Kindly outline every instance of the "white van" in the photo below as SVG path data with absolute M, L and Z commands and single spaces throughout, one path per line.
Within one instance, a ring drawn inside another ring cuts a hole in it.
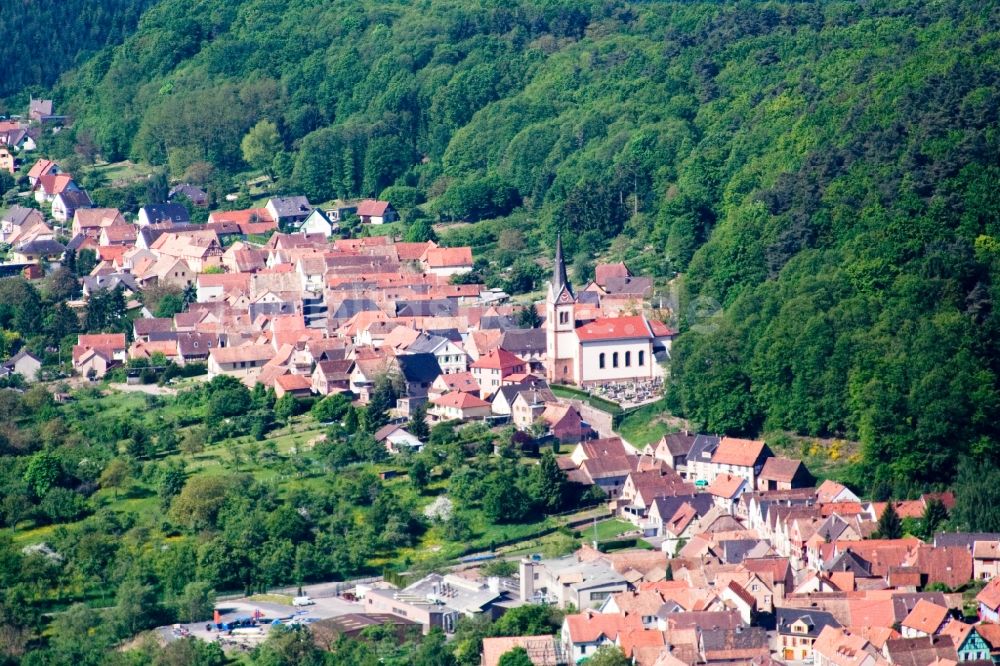
M 298 596 L 293 599 L 293 606 L 299 607 L 313 605 L 316 603 L 308 596 Z

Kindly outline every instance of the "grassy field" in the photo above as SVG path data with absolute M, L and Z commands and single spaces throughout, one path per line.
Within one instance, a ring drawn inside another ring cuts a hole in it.
M 636 447 L 640 447 L 656 442 L 666 434 L 678 430 L 676 426 L 669 421 L 669 413 L 666 409 L 665 402 L 661 400 L 644 406 L 625 415 L 618 426 L 618 432 L 624 439 Z
M 609 519 L 597 523 L 596 526 L 590 526 L 583 528 L 578 528 L 577 535 L 581 538 L 588 541 L 593 540 L 601 541 L 614 538 L 636 529 L 635 525 L 619 519 Z
M 92 169 L 99 172 L 106 178 L 109 185 L 113 185 L 137 180 L 150 175 L 153 171 L 152 167 L 145 165 L 139 165 L 127 160 L 113 163 L 96 164 Z

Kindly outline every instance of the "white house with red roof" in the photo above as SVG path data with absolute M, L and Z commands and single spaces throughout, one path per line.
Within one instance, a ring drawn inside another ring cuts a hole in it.
M 553 277 L 549 285 L 546 302 L 547 379 L 551 382 L 569 383 L 584 386 L 590 386 L 621 382 L 648 381 L 657 377 L 660 371 L 653 354 L 662 349 L 668 351 L 673 332 L 659 322 L 654 322 L 641 315 L 601 317 L 582 323 L 575 320 L 577 299 L 567 278 L 560 239 L 557 243 Z
M 359 202 L 356 213 L 363 223 L 378 224 L 390 223 L 398 220 L 398 215 L 389 202 L 370 199 Z
M 459 391 L 455 391 L 430 400 L 431 405 L 427 413 L 436 421 L 484 419 L 492 415 L 492 411 L 490 403 L 476 396 Z
M 481 397 L 485 399 L 493 395 L 502 385 L 503 379 L 512 375 L 526 372 L 526 363 L 516 355 L 497 346 L 486 354 L 477 359 L 470 367 L 473 377 L 479 385 Z

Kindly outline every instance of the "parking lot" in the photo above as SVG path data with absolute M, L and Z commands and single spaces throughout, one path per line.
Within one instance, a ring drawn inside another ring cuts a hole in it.
M 303 591 L 315 602 L 309 606 L 300 607 L 245 597 L 234 600 L 220 601 L 216 606 L 222 624 L 230 624 L 241 618 L 257 618 L 257 626 L 240 628 L 232 630 L 218 630 L 210 617 L 195 623 L 165 626 L 157 629 L 167 641 L 189 635 L 206 641 L 219 642 L 227 649 L 250 649 L 265 639 L 274 621 L 287 625 L 308 624 L 320 620 L 352 613 L 363 612 L 363 605 L 335 596 L 312 597 L 308 587 Z M 325 594 L 325 590 L 317 588 L 316 594 Z

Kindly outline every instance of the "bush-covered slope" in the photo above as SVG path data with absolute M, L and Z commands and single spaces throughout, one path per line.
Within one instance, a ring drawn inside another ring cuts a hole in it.
M 84 63 L 94 53 L 107 46 L 121 43 L 134 29 L 142 12 L 153 0 L 6 0 L 0 3 L 0 23 L 4 28 L 4 39 L 0 41 L 0 60 L 4 70 L 0 80 L 0 98 L 16 95 L 23 97 L 27 89 L 40 93 L 53 85 L 61 74 Z M 13 113 L 24 111 L 12 108 Z
M 130 156 L 166 165 L 178 177 L 196 161 L 209 161 L 223 173 L 243 169 L 239 140 L 261 118 L 277 122 L 283 147 L 271 168 L 287 187 L 319 200 L 338 195 L 372 195 L 391 185 L 442 218 L 509 218 L 478 227 L 466 237 L 493 248 L 501 229 L 517 227 L 527 236 L 526 257 L 561 227 L 572 253 L 587 255 L 606 248 L 659 275 L 683 271 L 684 299 L 671 396 L 675 409 L 714 431 L 751 432 L 773 428 L 859 437 L 865 446 L 867 483 L 899 489 L 948 478 L 963 453 L 997 459 L 997 322 L 992 310 L 1000 239 L 998 148 L 998 10 L 992 3 L 842 2 L 630 3 L 579 0 L 473 3 L 438 1 L 361 3 L 312 0 L 159 0 L 126 44 L 89 62 L 59 91 L 109 157 Z M 718 303 L 725 314 L 706 320 L 694 316 Z

